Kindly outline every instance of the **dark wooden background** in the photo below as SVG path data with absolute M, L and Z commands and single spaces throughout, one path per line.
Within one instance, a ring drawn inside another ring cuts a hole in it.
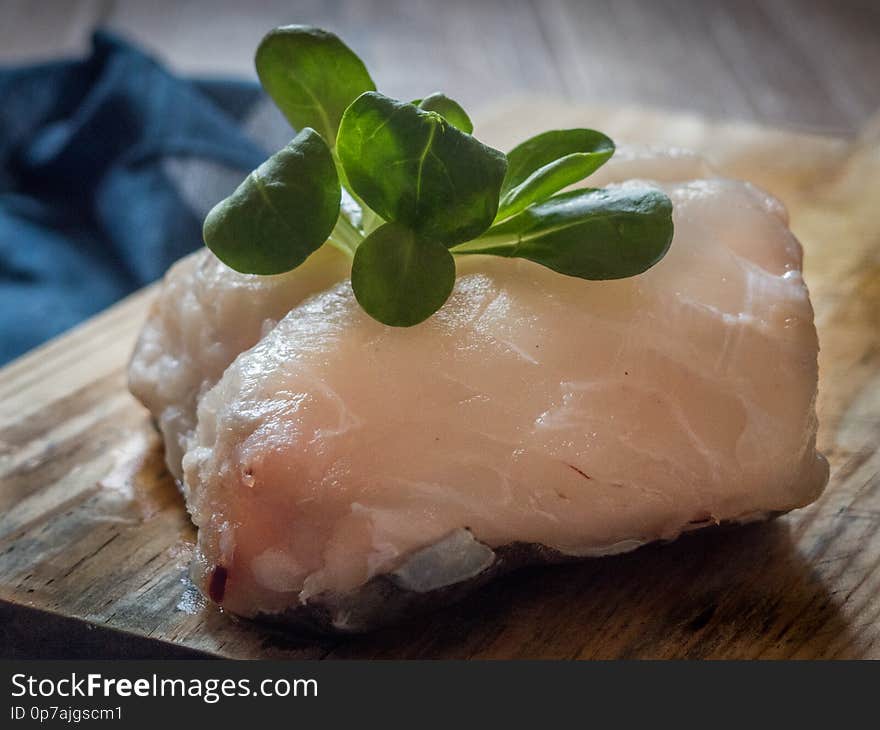
M 91 27 L 102 23 L 123 32 L 152 49 L 175 68 L 188 73 L 253 75 L 251 56 L 260 36 L 271 26 L 288 23 L 316 24 L 337 32 L 365 59 L 382 91 L 405 99 L 442 89 L 474 111 L 521 93 L 559 96 L 582 102 L 638 103 L 819 132 L 854 133 L 880 106 L 880 2 L 874 0 L 529 0 L 199 0 L 0 0 L 0 62 L 5 63 L 84 51 Z

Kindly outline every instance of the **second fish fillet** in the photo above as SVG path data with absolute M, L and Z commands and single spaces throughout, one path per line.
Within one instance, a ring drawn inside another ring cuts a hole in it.
M 553 556 L 590 556 L 624 551 L 710 523 L 748 520 L 805 505 L 817 497 L 827 480 L 827 465 L 815 448 L 818 344 L 807 290 L 801 275 L 801 251 L 778 201 L 744 182 L 709 178 L 662 184 L 674 205 L 675 236 L 668 256 L 641 277 L 592 283 L 562 276 L 529 262 L 475 257 L 458 260 L 459 275 L 452 297 L 436 316 L 415 328 L 395 329 L 376 323 L 360 309 L 346 280 L 298 305 L 249 350 L 239 355 L 198 403 L 198 423 L 182 462 L 189 508 L 199 531 L 196 578 L 206 593 L 228 610 L 246 616 L 314 615 L 331 628 L 354 631 L 383 621 L 382 593 L 369 594 L 376 605 L 359 612 L 358 597 L 384 575 L 399 590 L 426 594 L 477 578 L 495 565 L 506 546 L 531 544 Z

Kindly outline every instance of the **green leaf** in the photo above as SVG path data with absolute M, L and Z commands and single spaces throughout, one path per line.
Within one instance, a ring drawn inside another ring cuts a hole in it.
M 415 100 L 412 103 L 422 109 L 429 111 L 435 111 L 445 118 L 450 124 L 466 134 L 472 134 L 473 130 L 473 125 L 469 117 L 463 108 L 456 102 L 438 91 L 424 98 Z
M 306 128 L 295 137 L 288 146 L 279 151 L 254 170 L 230 196 L 216 205 L 205 219 L 203 233 L 206 244 L 220 260 L 237 271 L 256 274 L 275 274 L 288 271 L 296 267 L 325 242 L 335 225 L 339 212 L 341 191 L 333 158 L 323 138 L 314 130 Z
M 436 112 L 422 110 L 411 104 L 399 102 L 373 91 L 360 96 L 344 113 L 337 139 L 337 151 L 350 185 L 358 196 L 385 220 L 404 223 L 422 236 L 451 245 L 474 238 L 489 227 L 496 214 L 499 194 L 506 168 L 505 156 L 455 128 Z
M 291 25 L 274 29 L 265 36 L 257 49 L 255 61 L 258 76 L 263 86 L 294 128 L 312 127 L 320 133 L 331 147 L 335 144 L 339 122 L 346 108 L 363 92 L 376 89 L 374 84 L 362 61 L 334 34 L 314 27 Z
M 503 220 L 517 213 L 533 203 L 545 199 L 564 188 L 585 178 L 601 166 L 613 155 L 615 148 L 613 141 L 598 131 L 587 129 L 551 130 L 526 140 L 508 154 L 508 168 L 502 189 L 497 220 Z
M 443 244 L 420 236 L 401 223 L 387 223 L 368 236 L 356 250 L 352 268 L 351 281 L 357 301 L 370 316 L 386 325 L 403 327 L 417 324 L 428 318 L 444 304 L 453 289 L 455 278 L 455 264 L 452 256 Z
M 670 246 L 673 234 L 672 203 L 661 190 L 642 186 L 625 185 L 606 189 L 578 190 L 560 194 L 526 209 L 514 217 L 492 227 L 484 236 L 453 249 L 454 254 L 486 254 L 527 259 L 567 275 L 596 280 L 624 278 L 642 273 L 662 259 Z

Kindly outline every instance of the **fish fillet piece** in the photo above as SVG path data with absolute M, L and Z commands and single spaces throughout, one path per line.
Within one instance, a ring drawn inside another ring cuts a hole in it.
M 193 430 L 198 398 L 216 382 L 233 359 L 241 352 L 251 347 L 281 318 L 303 299 L 347 277 L 350 271 L 350 260 L 331 246 L 323 246 L 294 271 L 276 276 L 259 276 L 240 274 L 227 267 L 205 248 L 180 260 L 168 272 L 139 337 L 129 368 L 129 389 L 153 413 L 163 437 L 167 467 L 178 480 L 182 479 L 181 459 Z
M 775 199 L 747 183 L 710 178 L 661 184 L 674 202 L 675 235 L 669 254 L 641 277 L 596 283 L 562 276 L 530 262 L 484 257 L 462 257 L 453 296 L 435 316 L 413 329 L 390 328 L 373 321 L 358 306 L 346 280 L 300 303 L 252 348 L 238 356 L 198 403 L 198 424 L 183 460 L 189 510 L 199 531 L 194 577 L 205 592 L 229 611 L 246 616 L 318 615 L 330 627 L 354 631 L 391 616 L 388 591 L 425 595 L 479 582 L 524 545 L 551 560 L 616 553 L 721 521 L 745 521 L 805 505 L 818 497 L 828 478 L 827 464 L 815 450 L 818 343 L 808 293 L 801 274 L 802 249 L 788 228 L 785 210 Z M 373 609 L 358 613 L 368 599 Z
M 180 260 L 167 273 L 138 340 L 129 367 L 129 389 L 152 413 L 163 436 L 167 466 L 174 477 L 182 484 L 181 459 L 195 426 L 197 400 L 214 384 L 237 355 L 253 346 L 279 319 L 307 297 L 349 277 L 351 261 L 331 246 L 323 246 L 296 270 L 277 276 L 251 276 L 231 270 L 205 248 Z M 708 169 L 701 156 L 686 150 L 625 147 L 589 181 L 593 186 L 640 176 L 664 180 L 702 176 Z

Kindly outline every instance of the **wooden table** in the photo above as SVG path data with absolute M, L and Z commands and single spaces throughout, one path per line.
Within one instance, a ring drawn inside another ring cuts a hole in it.
M 363 57 L 382 90 L 398 98 L 415 98 L 440 88 L 473 111 L 518 93 L 561 96 L 575 102 L 636 103 L 700 112 L 714 118 L 734 118 L 800 129 L 841 133 L 855 132 L 880 105 L 880 4 L 873 0 L 612 0 L 287 0 L 187 0 L 0 0 L 0 63 L 85 51 L 91 27 L 102 22 L 151 48 L 175 68 L 188 73 L 254 75 L 251 55 L 265 30 L 284 23 L 311 23 L 336 31 Z
M 570 566 L 521 572 L 500 581 L 460 605 L 394 629 L 355 639 L 307 640 L 266 632 L 206 608 L 184 578 L 193 538 L 180 498 L 163 467 L 158 441 L 146 414 L 125 391 L 123 368 L 151 292 L 142 292 L 0 371 L 0 654 L 15 656 L 183 656 L 202 652 L 238 657 L 880 657 L 880 263 L 875 229 L 853 233 L 846 256 L 808 246 L 808 270 L 823 347 L 820 445 L 832 462 L 832 483 L 820 503 L 770 524 L 692 535 L 669 545 Z M 258 11 L 198 11 L 201 4 L 78 2 L 72 17 L 53 15 L 52 3 L 0 2 L 0 50 L 7 59 L 81 47 L 96 18 L 128 31 L 187 71 L 249 71 L 251 49 L 267 25 L 295 21 L 319 23 L 337 30 L 364 56 L 384 90 L 405 97 L 442 87 L 489 119 L 490 107 L 514 109 L 521 128 L 534 124 L 535 106 L 504 104 L 504 96 L 528 93 L 685 107 L 708 115 L 824 131 L 853 132 L 880 103 L 880 85 L 873 82 L 880 64 L 878 11 L 848 3 L 773 3 L 771 11 L 746 4 L 662 3 L 472 3 L 414 4 L 342 2 L 331 13 L 320 3 L 261 5 Z M 847 176 L 812 208 L 792 209 L 797 230 L 800 215 L 839 211 Z M 843 143 L 805 139 L 803 148 L 836 156 Z M 649 117 L 610 117 L 619 128 L 633 130 Z M 829 217 L 828 241 L 843 230 Z

